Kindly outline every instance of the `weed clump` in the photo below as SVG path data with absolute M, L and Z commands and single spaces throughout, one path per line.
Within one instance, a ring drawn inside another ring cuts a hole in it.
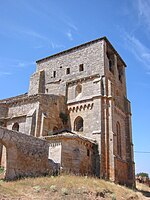
M 4 167 L 0 167 L 0 174 L 4 172 Z
M 52 185 L 51 184 L 50 189 L 52 192 L 57 192 L 57 190 L 56 185 Z
M 61 191 L 62 195 L 68 195 L 69 194 L 67 189 L 66 188 L 62 188 Z

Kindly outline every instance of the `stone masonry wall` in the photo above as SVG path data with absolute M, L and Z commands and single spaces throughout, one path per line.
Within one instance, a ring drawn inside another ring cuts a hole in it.
M 53 57 L 43 60 L 37 62 L 37 71 L 35 75 L 33 76 L 38 77 L 39 70 L 44 70 L 45 72 L 45 93 L 54 94 L 58 95 L 59 94 L 66 95 L 66 83 L 70 80 L 74 80 L 82 78 L 88 76 L 99 74 L 103 75 L 104 73 L 104 69 L 102 66 L 104 65 L 103 52 L 103 41 L 99 41 L 94 43 L 88 44 L 77 49 L 71 50 L 65 53 L 60 54 L 62 55 L 57 55 Z M 34 77 L 31 78 L 29 93 L 29 95 L 31 90 L 33 94 L 37 93 L 37 90 L 35 86 L 35 91 L 33 85 L 35 85 L 34 81 Z M 83 65 L 83 71 L 79 71 L 79 67 L 82 63 Z M 66 72 L 68 67 L 69 69 L 70 67 L 70 72 L 68 75 Z M 39 78 L 35 78 L 36 83 L 38 79 Z M 57 87 L 54 86 L 56 85 Z
M 91 174 L 91 175 L 93 174 L 92 169 L 92 153 L 90 147 L 89 150 L 89 156 L 87 155 L 87 151 L 88 147 L 87 147 L 80 142 L 75 140 L 66 140 L 68 141 L 63 141 L 62 148 L 62 166 L 63 170 L 68 172 L 72 172 L 76 174 L 83 174 L 81 175 Z
M 32 118 L 32 116 L 36 110 L 37 110 L 39 106 L 39 102 L 35 99 L 33 97 L 33 100 L 29 100 L 27 99 L 20 101 L 21 100 L 17 101 L 17 100 L 11 103 L 9 103 L 7 104 L 8 108 L 8 112 L 6 120 L 6 127 L 10 130 L 12 130 L 14 123 L 18 123 L 19 125 L 19 131 L 23 133 L 30 134 L 31 134 L 31 127 L 32 119 L 29 120 L 29 118 Z M 27 123 L 27 119 L 28 117 L 28 121 Z
M 61 145 L 51 149 L 53 155 L 58 150 L 56 157 L 59 157 L 62 167 L 66 170 L 84 174 L 93 172 L 92 165 L 92 159 L 98 160 L 96 173 L 106 179 L 123 183 L 128 183 L 130 178 L 130 184 L 134 183 L 134 165 L 131 122 L 131 114 L 130 103 L 127 98 L 126 89 L 126 82 L 125 69 L 126 65 L 122 59 L 106 38 L 102 38 L 59 53 L 37 61 L 37 70 L 31 77 L 30 82 L 29 93 L 18 97 L 15 102 L 13 97 L 4 101 L 0 101 L 0 126 L 7 125 L 7 129 L 12 129 L 12 125 L 17 121 L 20 127 L 19 131 L 30 134 L 37 137 L 50 135 L 57 130 L 68 128 L 72 131 L 76 131 L 82 135 L 96 140 L 98 144 L 97 153 L 96 157 L 91 155 L 92 150 L 90 146 L 90 156 L 87 150 L 88 145 L 75 139 L 61 139 Z M 38 156 L 43 155 L 46 164 L 47 144 L 43 143 L 45 150 L 45 155 L 43 151 L 36 155 L 33 148 L 40 152 L 41 142 L 38 146 L 38 140 L 32 138 L 30 143 L 28 136 L 16 135 L 21 133 L 13 132 L 0 128 L 0 133 L 3 138 L 0 140 L 2 144 L 6 146 L 8 154 L 7 159 L 7 174 L 16 177 L 22 175 L 29 175 L 29 166 L 23 171 L 25 165 L 24 160 L 28 163 L 28 158 L 32 165 L 40 169 L 40 174 L 44 172 L 39 167 L 38 161 L 42 158 Z M 120 139 L 117 140 L 117 124 L 119 124 L 121 136 L 121 141 L 117 143 Z M 60 113 L 68 117 L 68 123 L 65 124 L 60 117 Z M 77 118 L 78 123 L 75 129 L 74 123 Z M 28 150 L 25 150 L 25 143 L 28 147 Z M 23 141 L 26 136 L 27 144 Z M 121 145 L 121 154 L 118 146 Z M 32 171 L 33 167 L 30 167 L 30 171 Z M 39 174 L 34 170 L 34 174 Z M 37 161 L 34 155 L 38 157 Z
M 0 104 L 0 119 L 3 119 L 7 116 L 8 108 L 5 104 Z
M 70 121 L 72 129 L 70 130 L 75 131 L 74 128 L 76 118 L 80 116 L 83 120 L 83 130 L 80 134 L 93 139 L 97 140 L 98 143 L 100 143 L 101 124 L 101 116 L 99 111 L 98 113 L 97 110 L 99 110 L 100 111 L 101 107 L 101 99 L 99 98 L 100 99 L 95 99 L 92 101 L 86 101 L 74 104 L 68 105 L 68 108 L 70 116 Z
M 53 162 L 52 160 L 48 160 L 48 155 L 49 145 L 47 141 L 43 140 L 21 133 L 13 131 L 8 130 L 4 128 L 0 127 L 0 143 L 4 145 L 6 148 L 6 160 L 7 158 L 6 165 L 6 171 L 5 178 L 8 180 L 13 180 L 17 178 L 29 176 L 39 176 L 49 174 L 53 174 L 57 169 L 58 171 L 58 165 Z
M 74 131 L 74 124 L 75 120 L 78 116 L 82 117 L 84 122 L 83 125 L 83 130 L 82 134 L 86 136 L 98 140 L 96 141 L 100 144 L 101 123 L 101 78 L 99 76 L 89 77 L 87 79 L 81 80 L 77 82 L 70 82 L 68 85 L 68 90 L 67 94 L 68 94 L 67 104 L 70 116 L 71 129 Z M 76 96 L 76 88 L 80 85 L 82 89 L 80 94 Z
M 126 89 L 126 85 L 125 64 L 117 54 L 105 43 L 105 92 L 104 90 L 105 98 L 104 109 L 105 115 L 103 119 L 104 123 L 103 125 L 105 132 L 105 139 L 104 137 L 105 144 L 104 148 L 105 156 L 105 160 L 106 172 L 108 175 L 109 179 L 122 183 L 130 184 L 130 185 L 134 184 L 134 179 L 132 176 L 130 183 L 129 182 L 128 170 L 129 163 L 127 159 L 127 149 L 131 149 L 132 140 L 129 134 L 128 125 L 131 129 L 131 123 L 130 125 L 126 123 L 127 114 L 131 112 L 127 98 Z M 118 122 L 120 127 L 120 135 L 121 141 L 117 145 L 117 126 Z M 121 148 L 121 153 L 118 154 L 119 145 Z M 132 156 L 130 156 L 132 162 Z M 130 142 L 126 141 L 130 140 Z
M 45 93 L 45 73 L 42 69 L 41 71 L 37 71 L 39 72 L 33 74 L 30 79 L 29 91 L 28 95 L 30 95 L 28 96 L 40 93 Z
M 80 139 L 70 138 L 70 139 L 63 137 L 65 138 L 52 139 L 48 140 L 51 146 L 56 146 L 60 153 L 59 155 L 57 152 L 55 159 L 60 160 L 61 162 L 61 167 L 63 171 L 64 172 L 77 174 L 84 175 L 95 175 L 96 171 L 96 165 L 94 160 L 94 156 L 93 152 L 94 152 L 93 146 L 94 145 L 89 142 L 85 142 Z M 53 149 L 52 154 L 54 150 L 55 149 Z M 50 153 L 50 157 L 52 156 Z M 61 157 L 60 159 L 60 155 L 61 153 Z M 61 151 L 60 149 L 61 147 Z
M 46 136 L 55 129 L 59 130 L 64 128 L 64 124 L 63 124 L 61 119 L 60 118 L 60 113 L 66 113 L 66 106 L 64 100 L 65 102 L 65 98 L 63 96 L 59 96 L 59 97 L 55 95 L 48 95 L 44 94 L 46 95 L 41 95 L 40 102 L 38 119 L 37 126 L 37 132 L 36 136 Z
M 10 99 L 7 103 L 0 105 L 0 110 L 4 111 L 3 110 L 3 106 L 7 108 L 7 114 L 0 119 L 1 124 L 0 125 L 0 126 L 4 125 L 1 123 L 5 120 L 6 127 L 10 130 L 12 130 L 14 124 L 17 123 L 19 124 L 19 132 L 25 133 L 29 135 L 37 136 L 48 135 L 48 131 L 53 131 L 54 128 L 60 129 L 64 128 L 63 125 L 62 121 L 59 116 L 61 112 L 65 113 L 66 111 L 65 98 L 61 96 L 52 95 L 44 94 L 36 94 L 38 95 L 33 95 L 27 96 L 23 99 Z

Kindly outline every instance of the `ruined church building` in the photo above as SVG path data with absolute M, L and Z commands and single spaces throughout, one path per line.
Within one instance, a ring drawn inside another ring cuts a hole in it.
M 125 63 L 106 37 L 103 37 L 72 48 L 36 61 L 37 66 L 36 71 L 30 78 L 30 84 L 28 93 L 0 101 L 0 163 L 6 167 L 6 178 L 11 179 L 22 176 L 46 174 L 49 170 L 61 168 L 62 171 L 72 172 L 76 174 L 89 175 L 95 176 L 107 179 L 121 184 L 134 185 L 134 166 L 132 136 L 131 123 L 131 112 L 130 103 L 127 98 L 126 89 Z

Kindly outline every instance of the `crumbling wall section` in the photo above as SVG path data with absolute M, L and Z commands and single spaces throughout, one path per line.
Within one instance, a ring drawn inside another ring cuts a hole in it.
M 47 141 L 24 134 L 15 131 L 11 131 L 7 129 L 0 127 L 0 143 L 4 145 L 6 148 L 6 161 L 6 170 L 5 179 L 8 180 L 13 180 L 21 177 L 34 176 L 32 177 L 38 176 L 50 174 L 50 175 L 56 172 L 59 168 L 58 164 L 53 162 L 52 160 L 48 159 L 48 155 L 49 145 Z

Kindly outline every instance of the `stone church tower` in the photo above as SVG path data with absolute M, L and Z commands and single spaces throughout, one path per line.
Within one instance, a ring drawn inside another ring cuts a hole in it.
M 82 137 L 96 142 L 97 153 L 93 152 L 91 159 L 95 160 L 95 175 L 123 184 L 134 185 L 134 166 L 131 121 L 131 114 L 130 103 L 127 98 L 126 89 L 126 77 L 125 73 L 126 65 L 120 56 L 105 36 L 103 37 L 75 47 L 37 61 L 37 67 L 36 71 L 31 77 L 29 90 L 28 94 L 10 100 L 1 100 L 1 108 L 6 111 L 5 117 L 1 117 L 0 121 L 9 129 L 13 129 L 15 122 L 19 126 L 18 130 L 25 133 L 38 137 L 45 137 L 50 136 L 54 139 L 53 135 L 57 135 L 57 133 L 64 129 Z M 16 119 L 16 115 L 17 110 L 20 114 Z M 11 112 L 11 120 L 8 116 Z M 24 112 L 20 109 L 24 107 Z M 15 105 L 12 101 L 17 102 Z M 8 119 L 1 120 L 6 117 Z

